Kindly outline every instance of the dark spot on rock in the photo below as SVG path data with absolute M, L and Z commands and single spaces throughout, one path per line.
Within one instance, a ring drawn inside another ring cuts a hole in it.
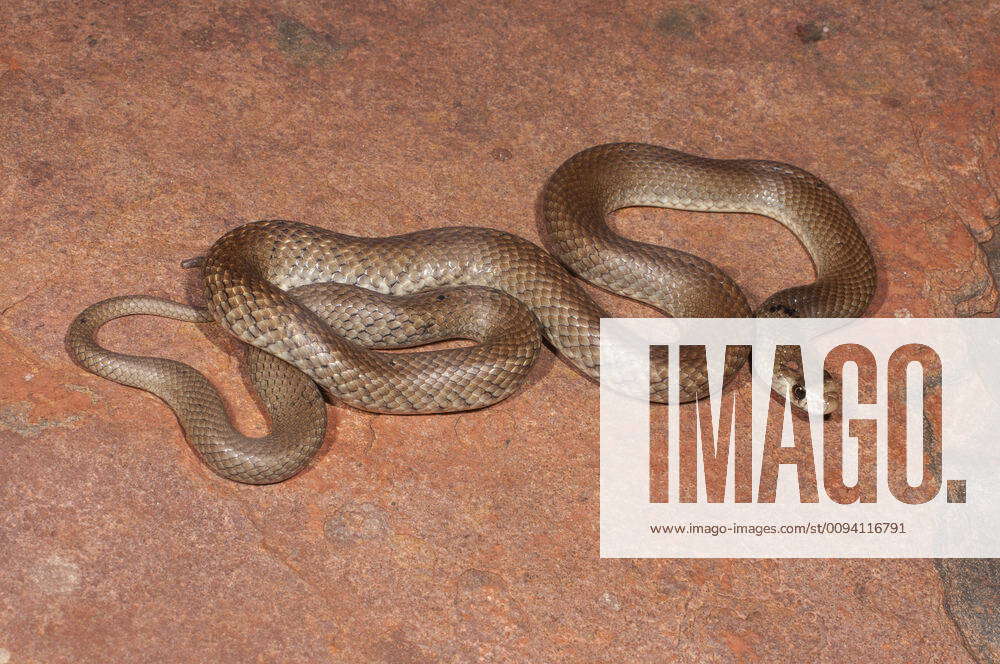
M 824 39 L 829 35 L 829 27 L 815 22 L 799 23 L 794 30 L 801 43 L 814 43 Z
M 214 30 L 211 26 L 204 26 L 198 28 L 182 31 L 181 36 L 197 50 L 210 50 L 218 45 L 218 40 Z
M 948 480 L 946 486 L 947 502 L 961 504 L 966 502 L 967 496 L 967 486 L 965 480 Z
M 86 39 L 86 44 L 87 42 L 88 46 L 93 47 L 97 45 L 98 44 L 98 40 L 95 36 L 91 35 L 88 35 Z
M 371 661 L 398 664 L 430 664 L 437 660 L 428 656 L 416 645 L 405 638 L 405 633 L 403 629 L 397 629 L 391 633 L 389 637 L 378 641 L 370 646 L 369 653 L 372 657 Z
M 883 96 L 881 99 L 882 104 L 886 107 L 895 109 L 903 106 L 903 101 L 897 97 L 891 96 Z
M 994 280 L 987 277 L 965 283 L 955 290 L 951 292 L 948 296 L 954 306 L 955 316 L 960 317 L 970 317 L 980 313 L 989 313 L 993 310 L 982 305 L 992 306 L 988 300 L 984 302 L 984 296 L 988 296 L 995 287 Z M 992 267 L 988 261 L 988 266 Z
M 364 38 L 350 41 L 342 40 L 329 33 L 317 31 L 307 26 L 293 18 L 281 15 L 272 16 L 272 22 L 277 32 L 277 46 L 282 52 L 302 63 L 323 61 L 333 54 L 348 50 L 364 42 Z
M 456 102 L 453 106 L 456 110 L 455 119 L 452 129 L 461 135 L 478 139 L 483 141 L 488 140 L 492 133 L 490 126 L 492 118 L 490 108 L 483 103 L 467 104 Z
M 346 506 L 338 513 L 328 519 L 324 528 L 327 539 L 337 541 L 349 541 L 378 539 L 387 535 L 390 531 L 387 517 L 384 511 L 372 503 L 351 503 Z
M 491 156 L 496 160 L 501 162 L 505 162 L 510 160 L 513 156 L 512 151 L 506 148 L 497 148 L 491 151 Z
M 278 33 L 278 47 L 285 51 L 295 51 L 303 48 L 303 42 L 314 40 L 319 34 L 294 19 L 282 18 L 275 21 L 275 27 Z
M 681 37 L 690 38 L 694 37 L 697 29 L 703 25 L 710 23 L 712 18 L 711 14 L 706 8 L 694 5 L 672 8 L 664 12 L 656 22 L 656 29 L 663 34 L 672 37 Z
M 658 575 L 655 581 L 655 587 L 657 592 L 662 595 L 669 596 L 676 596 L 682 594 L 689 586 L 688 582 L 675 572 L 665 571 Z
M 926 392 L 941 386 L 943 378 L 940 370 L 926 370 L 924 376 L 923 383 L 923 387 Z
M 978 663 L 995 662 L 1000 650 L 1000 603 L 996 598 L 996 590 L 1000 585 L 1000 559 L 937 559 L 935 564 L 944 586 L 944 609 L 959 630 L 966 650 Z
M 437 301 L 443 301 L 448 297 L 444 294 L 438 294 L 436 298 Z
M 28 182 L 32 187 L 36 187 L 46 182 L 53 180 L 55 172 L 54 168 L 50 162 L 46 161 L 39 161 L 26 164 L 23 167 L 26 173 Z
M 690 23 L 684 14 L 679 10 L 670 10 L 661 16 L 656 25 L 657 29 L 664 33 L 673 33 L 677 32 L 690 33 L 691 29 Z
M 457 586 L 464 590 L 477 590 L 483 588 L 490 587 L 500 589 L 505 589 L 506 585 L 502 578 L 493 573 L 483 570 L 473 568 L 465 570 L 457 579 Z
M 987 263 L 987 267 L 992 279 L 996 283 L 1000 283 L 1000 233 L 994 226 L 991 237 L 987 240 L 979 243 L 980 248 L 984 253 Z M 987 221 L 991 221 L 990 215 L 984 215 Z M 1000 217 L 1000 210 L 997 210 L 997 216 Z

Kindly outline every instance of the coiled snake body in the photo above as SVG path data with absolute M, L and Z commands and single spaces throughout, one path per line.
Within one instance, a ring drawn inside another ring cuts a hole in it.
M 174 409 L 194 449 L 217 474 L 242 482 L 269 483 L 284 480 L 303 468 L 322 442 L 327 414 L 317 384 L 334 399 L 365 410 L 389 413 L 451 412 L 484 407 L 506 398 L 522 384 L 540 349 L 539 331 L 564 359 L 590 378 L 599 374 L 599 322 L 604 313 L 562 265 L 589 283 L 647 303 L 675 317 L 811 316 L 848 318 L 862 314 L 875 290 L 876 271 L 867 243 L 841 199 L 819 179 L 795 167 L 775 162 L 709 159 L 644 144 L 609 144 L 586 149 L 565 162 L 548 181 L 543 198 L 543 218 L 553 256 L 527 240 L 497 230 L 468 227 L 441 228 L 385 238 L 359 238 L 291 221 L 259 221 L 234 229 L 217 241 L 201 262 L 208 299 L 207 311 L 146 296 L 118 297 L 92 305 L 74 320 L 65 339 L 70 356 L 82 367 L 101 376 L 158 394 Z M 773 294 L 753 313 L 733 280 L 710 263 L 678 250 L 628 240 L 611 231 L 605 220 L 610 212 L 628 206 L 651 206 L 691 210 L 759 213 L 777 219 L 798 237 L 814 262 L 817 280 Z M 246 438 L 233 427 L 217 392 L 200 373 L 176 361 L 117 354 L 94 342 L 95 331 L 110 319 L 133 314 L 152 314 L 192 321 L 215 321 L 249 346 L 247 369 L 270 417 L 272 433 L 262 438 Z M 681 399 L 692 400 L 705 393 L 706 378 L 698 366 L 681 357 Z M 408 353 L 378 353 L 376 349 L 401 348 L 447 338 L 472 339 L 475 346 Z M 653 357 L 651 399 L 666 401 L 666 359 Z M 730 375 L 746 357 L 736 355 L 727 370 Z M 790 382 L 800 380 L 789 366 Z

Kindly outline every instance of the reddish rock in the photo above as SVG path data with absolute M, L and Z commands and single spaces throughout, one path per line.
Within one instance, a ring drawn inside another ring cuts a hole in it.
M 800 5 L 792 3 L 497 3 L 462 2 L 177 4 L 158 0 L 124 3 L 12 0 L 0 9 L 0 233 L 8 250 L 0 282 L 0 662 L 513 662 L 526 661 L 733 662 L 965 662 L 989 652 L 991 633 L 975 626 L 981 597 L 950 567 L 944 586 L 930 561 L 602 560 L 598 558 L 598 391 L 562 362 L 546 356 L 521 394 L 484 412 L 392 418 L 332 407 L 328 446 L 307 473 L 275 487 L 245 487 L 220 480 L 197 463 L 168 408 L 152 396 L 89 376 L 69 363 L 61 344 L 68 322 L 84 305 L 114 294 L 141 292 L 199 302 L 196 274 L 178 268 L 229 228 L 253 219 L 282 217 L 359 234 L 391 234 L 449 224 L 478 224 L 537 239 L 537 196 L 546 178 L 567 156 L 588 145 L 614 140 L 642 140 L 718 157 L 755 157 L 792 162 L 820 175 L 846 197 L 873 244 L 882 273 L 875 316 L 971 316 L 994 312 L 999 169 L 996 118 L 1000 17 L 986 2 Z M 810 262 L 789 233 L 765 219 L 629 210 L 615 220 L 629 236 L 692 250 L 729 270 L 757 301 L 778 288 L 810 278 Z M 236 370 L 235 345 L 213 327 L 134 319 L 109 325 L 102 338 L 112 347 L 181 359 L 210 373 L 253 433 L 263 425 Z M 643 310 L 614 301 L 616 312 Z

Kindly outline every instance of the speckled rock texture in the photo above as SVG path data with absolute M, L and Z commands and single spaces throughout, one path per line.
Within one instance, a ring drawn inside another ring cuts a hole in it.
M 1000 7 L 994 2 L 554 2 L 333 2 L 318 0 L 236 3 L 7 0 L 0 10 L 0 336 L 0 663 L 117 662 L 989 662 L 998 658 L 996 564 L 925 561 L 601 560 L 598 556 L 598 389 L 546 351 L 525 390 L 489 410 L 456 415 L 392 417 L 331 407 L 327 442 L 312 467 L 287 483 L 260 489 L 221 481 L 198 463 L 169 410 L 153 396 L 87 375 L 69 362 L 61 344 L 68 322 L 85 305 L 111 295 L 139 292 L 201 303 L 197 273 L 177 266 L 239 223 L 262 218 L 294 218 L 352 234 L 385 235 L 457 223 L 496 227 L 538 241 L 537 200 L 545 179 L 564 159 L 583 147 L 616 139 L 650 142 L 715 157 L 754 157 L 792 162 L 821 176 L 848 200 L 874 247 L 883 277 L 872 316 L 992 316 L 1000 251 L 998 117 Z M 766 219 L 628 209 L 614 221 L 627 236 L 691 250 L 728 270 L 755 301 L 812 275 L 807 257 L 788 232 Z M 110 347 L 185 360 L 212 376 L 252 434 L 264 427 L 237 369 L 237 346 L 216 328 L 136 317 L 109 325 L 101 337 Z M 600 300 L 622 314 L 641 310 L 600 294 Z

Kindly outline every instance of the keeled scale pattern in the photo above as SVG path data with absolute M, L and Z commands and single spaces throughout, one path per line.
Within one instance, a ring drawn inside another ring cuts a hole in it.
M 589 377 L 599 376 L 599 320 L 605 314 L 551 255 L 522 238 L 492 229 L 468 227 L 441 228 L 386 238 L 358 238 L 290 221 L 261 221 L 231 230 L 210 248 L 203 267 L 211 317 L 251 347 L 249 370 L 271 416 L 273 433 L 261 439 L 244 438 L 230 423 L 218 394 L 201 374 L 178 362 L 116 354 L 97 346 L 92 335 L 107 319 L 139 312 L 190 320 L 207 320 L 206 312 L 150 297 L 114 298 L 90 307 L 75 320 L 66 339 L 70 354 L 84 368 L 115 381 L 151 391 L 172 405 L 200 456 L 220 475 L 246 482 L 278 482 L 301 469 L 322 442 L 326 414 L 313 380 L 335 398 L 362 409 L 391 413 L 444 412 L 482 407 L 505 398 L 520 385 L 538 354 L 539 342 L 535 321 L 564 358 Z M 840 198 L 819 179 L 795 167 L 773 162 L 708 159 L 643 144 L 608 144 L 584 150 L 563 164 L 547 183 L 542 202 L 552 251 L 576 274 L 595 285 L 647 303 L 674 317 L 735 317 L 752 315 L 742 292 L 726 274 L 708 262 L 681 251 L 628 240 L 610 231 L 605 216 L 618 208 L 641 205 L 691 210 L 758 213 L 776 218 L 798 237 L 815 263 L 817 281 L 773 294 L 755 315 L 853 317 L 863 312 L 875 290 L 875 268 L 868 246 Z M 364 347 L 403 347 L 450 336 L 478 340 L 474 347 L 417 353 L 379 354 Z M 702 395 L 707 378 L 700 366 L 681 355 L 681 399 L 689 400 Z M 666 401 L 666 354 L 654 353 L 651 394 L 656 401 Z M 736 370 L 747 354 L 735 354 L 726 373 Z
M 292 289 L 295 296 L 307 306 L 315 306 L 317 318 L 344 341 L 358 359 L 380 361 L 406 383 L 411 376 L 433 375 L 446 366 L 454 380 L 443 382 L 432 407 L 455 410 L 474 408 L 483 400 L 502 400 L 522 384 L 541 347 L 535 319 L 518 301 L 495 290 L 478 287 L 439 289 L 404 298 L 384 296 L 363 289 L 333 284 L 318 284 Z M 149 296 L 127 296 L 108 299 L 86 308 L 72 323 L 65 339 L 69 355 L 84 369 L 119 383 L 153 392 L 175 411 L 189 441 L 203 461 L 217 474 L 243 483 L 262 484 L 282 481 L 302 470 L 322 444 L 326 423 L 325 402 L 312 378 L 277 356 L 248 345 L 246 363 L 248 374 L 267 412 L 272 433 L 259 438 L 244 436 L 232 424 L 220 394 L 201 373 L 183 363 L 161 358 L 132 356 L 109 351 L 95 342 L 94 335 L 104 323 L 124 315 L 147 314 L 195 322 L 211 322 L 208 311 Z M 379 355 L 365 347 L 398 348 L 449 338 L 466 338 L 479 342 L 474 346 L 407 354 Z M 416 399 L 420 394 L 405 384 L 402 398 Z M 473 394 L 480 402 L 468 402 Z
M 543 212 L 552 252 L 572 271 L 590 283 L 651 305 L 674 317 L 740 317 L 752 314 L 741 290 L 723 271 L 700 258 L 678 250 L 629 240 L 614 233 L 605 221 L 611 211 L 631 206 L 649 206 L 697 211 L 754 213 L 772 217 L 790 229 L 803 245 L 814 263 L 817 276 L 815 283 L 785 289 L 769 297 L 754 315 L 772 317 L 854 317 L 863 313 L 876 289 L 876 270 L 869 247 L 842 200 L 820 179 L 796 167 L 772 161 L 708 159 L 653 145 L 620 143 L 596 146 L 580 152 L 563 164 L 549 180 L 543 196 Z M 708 380 L 701 366 L 681 358 L 681 399 L 693 399 L 703 394 Z M 651 374 L 653 401 L 666 400 L 666 354 L 656 353 Z M 729 376 L 745 359 L 746 353 L 735 355 L 726 370 Z
M 299 472 L 310 460 L 322 443 L 326 425 L 325 403 L 315 384 L 301 372 L 282 360 L 251 347 L 245 356 L 248 374 L 266 410 L 271 426 L 271 434 L 258 438 L 244 436 L 231 423 L 221 396 L 202 374 L 186 364 L 163 358 L 132 356 L 106 350 L 94 341 L 94 335 L 104 323 L 123 316 L 147 314 L 194 322 L 212 322 L 207 311 L 148 296 L 126 296 L 108 299 L 90 306 L 75 318 L 66 336 L 66 347 L 71 358 L 84 369 L 115 382 L 149 391 L 164 400 L 176 413 L 188 440 L 199 456 L 214 472 L 226 478 L 246 483 L 263 484 L 281 481 Z
M 482 407 L 506 397 L 516 386 L 534 352 L 505 357 L 494 354 L 492 365 L 480 361 L 473 366 L 455 367 L 448 356 L 424 354 L 394 356 L 358 352 L 357 346 L 329 329 L 315 314 L 285 291 L 310 284 L 335 283 L 356 286 L 396 297 L 448 286 L 477 286 L 495 289 L 522 303 L 538 319 L 547 338 L 571 361 L 592 376 L 596 376 L 600 310 L 566 271 L 542 249 L 524 239 L 493 229 L 462 227 L 436 229 L 387 238 L 359 238 L 291 221 L 254 222 L 231 231 L 210 248 L 204 268 L 211 315 L 241 340 L 283 358 L 306 372 L 334 397 L 358 408 L 389 413 L 442 412 Z M 469 318 L 477 309 L 466 305 L 448 308 L 453 318 Z

